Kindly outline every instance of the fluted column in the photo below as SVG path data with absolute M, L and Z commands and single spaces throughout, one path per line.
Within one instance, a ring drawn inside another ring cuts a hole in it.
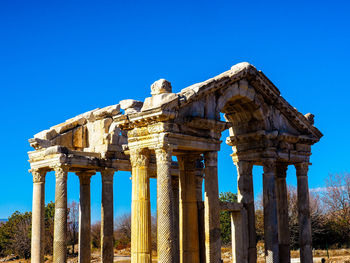
M 80 183 L 80 191 L 79 214 L 79 224 L 78 247 L 78 259 L 79 263 L 89 263 L 91 260 L 91 205 L 90 184 L 90 180 L 91 176 L 95 174 L 95 172 L 87 171 L 76 172 L 77 176 L 78 175 Z
M 149 160 L 149 151 L 137 149 L 130 149 L 130 156 L 132 167 L 132 192 L 131 233 L 132 237 L 131 244 L 131 261 L 134 263 L 151 263 L 152 246 L 151 245 L 151 220 L 150 199 L 149 176 L 148 172 Z
M 297 189 L 298 201 L 299 223 L 299 233 L 300 255 L 300 263 L 313 263 L 312 248 L 312 240 L 311 225 L 309 203 L 309 199 L 308 176 L 307 177 L 308 169 L 308 163 L 299 163 L 295 165 L 297 177 Z
M 56 177 L 55 200 L 55 205 L 54 228 L 54 236 L 53 259 L 53 263 L 67 263 L 67 202 L 67 179 L 68 169 L 64 166 L 57 166 L 54 168 Z
M 278 232 L 277 205 L 275 186 L 276 164 L 274 160 L 268 159 L 263 164 L 263 168 L 264 172 L 263 177 L 263 193 L 264 215 L 264 226 L 265 248 L 265 258 L 267 263 L 279 263 L 279 255 Z
M 174 241 L 174 225 L 173 196 L 171 184 L 171 169 L 172 153 L 172 149 L 165 146 L 162 148 L 155 149 L 157 164 L 157 242 L 158 258 L 158 262 L 167 263 L 175 263 L 176 258 L 176 247 Z
M 241 219 L 245 223 L 241 223 L 243 228 L 247 228 L 246 230 L 242 230 L 244 234 L 247 233 L 247 237 L 241 240 L 244 244 L 238 244 L 246 249 L 236 249 L 237 257 L 241 259 L 239 262 L 244 262 L 255 263 L 257 260 L 256 237 L 255 214 L 254 197 L 253 184 L 253 180 L 252 173 L 253 163 L 246 161 L 240 161 L 235 164 L 237 168 L 237 172 L 238 202 L 242 203 L 244 208 L 242 211 L 241 215 L 232 215 L 236 222 L 240 222 Z
M 205 168 L 205 231 L 206 253 L 206 263 L 220 263 L 221 259 L 221 255 L 220 220 L 220 207 L 218 187 L 217 159 L 217 152 L 207 152 L 204 154 Z
M 180 262 L 183 263 L 190 262 L 195 263 L 199 262 L 199 244 L 198 221 L 197 195 L 196 174 L 196 162 L 199 157 L 198 153 L 191 155 L 184 155 L 178 156 L 178 160 L 180 169 L 180 235 Z
M 113 182 L 114 170 L 107 168 L 101 171 L 102 187 L 102 193 L 101 216 L 101 257 L 103 263 L 113 263 L 114 257 L 114 248 L 113 231 L 114 233 L 113 226 L 113 215 L 114 217 L 113 208 Z
M 44 220 L 45 214 L 44 216 L 45 204 L 45 181 L 46 171 L 36 169 L 32 169 L 31 172 L 33 176 L 33 187 L 32 220 L 31 255 L 31 262 L 36 263 L 40 263 L 44 262 L 44 247 L 45 249 L 44 241 L 45 229 Z
M 175 262 L 179 262 L 180 260 L 180 256 L 179 258 L 180 253 L 179 236 L 180 235 L 179 232 L 179 177 L 172 176 L 172 181 L 173 200 L 174 216 L 174 222 L 173 220 L 174 228 L 174 233 L 175 253 Z
M 287 189 L 286 178 L 287 164 L 277 164 L 276 183 L 277 208 L 278 220 L 278 228 L 279 250 L 280 263 L 290 263 L 290 234 L 289 229 L 288 208 Z

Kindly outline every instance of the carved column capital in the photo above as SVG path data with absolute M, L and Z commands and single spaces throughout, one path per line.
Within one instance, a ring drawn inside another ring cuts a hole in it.
M 33 179 L 33 183 L 43 183 L 45 182 L 46 172 L 46 171 L 38 169 L 31 169 L 30 172 L 32 173 Z
M 62 178 L 66 180 L 67 180 L 67 176 L 69 169 L 70 168 L 66 165 L 55 165 L 54 167 L 53 165 L 53 170 L 54 168 L 56 178 Z
M 165 163 L 170 165 L 172 161 L 172 147 L 160 147 L 155 149 L 157 164 L 161 163 L 163 164 Z
M 150 153 L 148 149 L 143 148 L 133 148 L 135 149 L 130 149 L 130 159 L 132 167 L 148 166 L 149 165 L 150 157 Z
M 294 165 L 296 169 L 296 173 L 298 177 L 301 176 L 307 176 L 309 167 L 309 163 L 305 162 L 301 163 L 298 163 L 294 164 Z
M 198 154 L 188 154 L 184 155 L 178 155 L 177 157 L 179 165 L 179 168 L 182 170 L 196 170 L 198 165 L 197 161 L 201 159 L 201 156 Z
M 76 172 L 76 174 L 79 178 L 80 182 L 80 184 L 90 184 L 90 180 L 92 176 L 96 174 L 96 172 L 94 171 L 78 171 L 80 172 Z
M 276 160 L 274 159 L 267 159 L 263 161 L 263 168 L 264 174 L 275 174 L 276 170 Z
M 103 170 L 101 170 L 102 180 L 103 183 L 113 183 L 113 179 L 115 171 L 114 169 L 110 168 L 106 168 Z
M 217 151 L 212 151 L 214 152 L 205 152 L 204 155 L 205 167 L 212 166 L 216 167 L 217 165 L 217 161 L 218 155 Z
M 286 178 L 286 174 L 288 166 L 288 164 L 284 163 L 277 163 L 276 168 L 276 177 L 279 178 Z

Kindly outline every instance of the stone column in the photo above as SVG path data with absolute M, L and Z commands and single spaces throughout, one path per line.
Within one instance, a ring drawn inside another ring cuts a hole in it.
M 264 226 L 265 248 L 265 258 L 267 263 L 279 263 L 279 255 L 278 232 L 277 205 L 275 186 L 276 164 L 274 160 L 268 159 L 263 164 L 264 173 L 263 176 L 263 194 L 264 216 Z
M 149 176 L 148 172 L 149 160 L 149 154 L 148 150 L 132 149 L 130 151 L 130 156 L 132 167 L 132 190 L 131 233 L 131 262 L 136 263 L 152 263 L 151 255 L 152 253 L 151 238 L 151 221 L 150 198 Z
M 79 224 L 78 247 L 78 259 L 79 263 L 89 263 L 91 260 L 91 207 L 90 184 L 90 180 L 91 176 L 95 174 L 95 172 L 87 171 L 76 172 L 77 176 L 78 175 L 80 183 L 80 191 L 79 214 Z
M 300 254 L 300 263 L 313 263 L 312 248 L 312 240 L 311 225 L 309 205 L 309 199 L 308 176 L 307 177 L 308 170 L 308 163 L 299 163 L 295 165 L 297 177 L 297 189 L 298 201 L 299 223 L 299 232 Z
M 57 166 L 54 168 L 56 177 L 55 200 L 55 207 L 54 228 L 53 263 L 63 263 L 67 262 L 67 178 L 68 170 L 66 166 Z
M 36 263 L 44 263 L 44 252 L 45 244 L 44 246 L 45 230 L 44 220 L 45 214 L 44 216 L 45 206 L 45 181 L 46 171 L 36 169 L 32 169 L 31 172 L 33 176 L 33 187 L 32 220 L 32 225 L 31 258 L 31 262 Z
M 205 168 L 205 209 L 205 228 L 206 262 L 209 263 L 220 263 L 221 259 L 221 255 L 220 220 L 220 207 L 218 187 L 217 159 L 217 152 L 207 152 L 204 154 Z
M 248 261 L 248 247 L 249 243 L 248 241 L 249 237 L 247 223 L 247 212 L 246 208 L 243 207 L 240 212 L 231 212 L 231 227 L 232 249 L 232 262 L 235 263 L 247 263 Z
M 286 182 L 286 178 L 287 164 L 277 164 L 276 183 L 277 208 L 278 222 L 278 228 L 279 250 L 280 263 L 290 263 L 290 236 L 289 227 L 288 210 L 287 187 Z
M 178 156 L 178 160 L 180 169 L 180 235 L 180 262 L 183 263 L 190 262 L 195 263 L 199 263 L 199 244 L 198 221 L 197 194 L 197 188 L 196 169 L 196 162 L 199 157 L 198 153 L 191 155 L 186 155 Z
M 248 243 L 243 246 L 248 250 L 246 254 L 244 251 L 236 251 L 236 253 L 241 253 L 240 258 L 245 261 L 251 263 L 256 263 L 257 259 L 256 238 L 255 214 L 254 197 L 253 184 L 253 180 L 252 173 L 253 163 L 246 161 L 240 161 L 236 163 L 237 171 L 238 202 L 242 203 L 244 209 L 242 209 L 242 214 L 240 215 L 245 223 L 241 226 L 247 228 L 247 230 L 241 230 L 248 233 L 248 237 L 241 241 Z M 232 215 L 236 218 L 239 217 L 238 215 Z M 243 262 L 242 260 L 237 262 Z M 244 253 L 245 255 L 241 254 Z
M 114 215 L 113 208 L 113 182 L 114 170 L 107 168 L 101 171 L 102 187 L 101 222 L 101 258 L 103 263 L 113 263 L 114 257 L 114 244 L 113 233 L 114 229 L 113 225 L 113 219 Z
M 167 263 L 171 263 L 175 262 L 176 256 L 175 246 L 174 239 L 174 225 L 173 218 L 174 220 L 173 209 L 173 196 L 171 184 L 171 172 L 172 150 L 170 147 L 164 147 L 162 148 L 155 149 L 157 164 L 157 242 L 158 258 L 158 262 Z
M 173 200 L 174 214 L 174 222 L 173 220 L 174 226 L 174 234 L 175 252 L 175 262 L 180 262 L 180 256 L 179 258 L 180 253 L 179 236 L 179 177 L 172 176 L 172 181 Z
M 200 262 L 206 262 L 205 240 L 205 233 L 204 208 L 204 204 L 202 195 L 203 179 L 203 167 L 199 168 L 197 166 L 196 185 L 197 204 L 198 212 L 198 220 L 199 244 L 199 248 Z M 203 164 L 200 165 L 203 166 Z

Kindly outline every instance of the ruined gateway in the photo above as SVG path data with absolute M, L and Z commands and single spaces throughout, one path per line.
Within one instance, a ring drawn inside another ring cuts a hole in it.
M 303 115 L 282 98 L 279 91 L 263 73 L 248 63 L 240 63 L 223 73 L 204 82 L 192 85 L 174 94 L 170 83 L 162 78 L 151 85 L 151 96 L 142 101 L 124 100 L 118 104 L 84 113 L 37 134 L 29 141 L 34 150 L 29 153 L 33 186 L 32 263 L 44 262 L 44 202 L 45 174 L 50 171 L 55 171 L 56 181 L 53 262 L 58 263 L 67 262 L 66 251 L 67 203 L 67 172 L 73 172 L 80 178 L 79 262 L 84 263 L 91 261 L 90 234 L 90 178 L 99 171 L 102 177 L 101 244 L 102 262 L 113 262 L 113 177 L 116 171 L 132 171 L 132 237 L 131 258 L 133 263 L 151 262 L 151 221 L 149 177 L 157 178 L 157 245 L 158 263 L 176 262 L 191 263 L 201 262 L 220 263 L 221 251 L 219 212 L 223 210 L 231 211 L 232 225 L 232 241 L 233 263 L 257 262 L 257 258 L 252 169 L 253 165 L 263 166 L 263 191 L 266 262 L 290 262 L 286 176 L 287 165 L 294 165 L 296 169 L 299 213 L 301 262 L 312 263 L 312 245 L 309 209 L 308 170 L 311 148 L 323 135 L 314 127 L 313 114 Z M 238 172 L 238 203 L 219 202 L 218 194 L 217 153 L 220 149 L 221 132 L 229 128 L 229 136 L 225 142 L 233 148 L 232 158 Z M 202 184 L 204 180 L 204 200 L 202 200 Z M 224 115 L 225 120 L 220 120 L 220 112 Z M 177 156 L 177 162 L 173 161 L 172 156 Z

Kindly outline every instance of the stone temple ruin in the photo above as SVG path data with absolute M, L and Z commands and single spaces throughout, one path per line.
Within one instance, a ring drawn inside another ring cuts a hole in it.
M 312 263 L 312 245 L 309 209 L 308 170 L 311 148 L 323 135 L 314 127 L 313 114 L 302 115 L 281 96 L 279 91 L 263 73 L 248 63 L 240 63 L 223 73 L 204 82 L 193 85 L 173 94 L 171 84 L 162 78 L 151 85 L 151 96 L 144 101 L 124 100 L 118 104 L 84 113 L 37 134 L 29 141 L 34 150 L 28 153 L 33 181 L 32 263 L 43 262 L 45 176 L 47 172 L 54 171 L 56 178 L 53 262 L 58 263 L 67 262 L 66 232 L 67 226 L 67 172 L 74 172 L 80 180 L 79 263 L 91 262 L 90 236 L 90 178 L 99 171 L 102 177 L 101 244 L 102 262 L 113 262 L 113 178 L 116 171 L 132 171 L 132 233 L 131 262 L 152 262 L 151 240 L 150 178 L 157 178 L 157 244 L 158 263 L 176 262 L 189 263 L 204 262 L 221 263 L 221 250 L 219 214 L 221 210 L 231 211 L 232 227 L 232 243 L 233 263 L 257 262 L 257 257 L 252 170 L 253 165 L 263 166 L 263 194 L 266 262 L 290 262 L 286 174 L 288 164 L 296 167 L 300 231 L 300 262 Z M 217 157 L 221 142 L 221 132 L 229 128 L 229 136 L 225 142 L 233 148 L 232 158 L 238 172 L 238 203 L 219 202 Z M 204 201 L 201 193 L 204 180 Z M 225 121 L 220 119 L 220 113 L 224 114 Z M 172 156 L 177 156 L 177 162 L 173 161 Z

